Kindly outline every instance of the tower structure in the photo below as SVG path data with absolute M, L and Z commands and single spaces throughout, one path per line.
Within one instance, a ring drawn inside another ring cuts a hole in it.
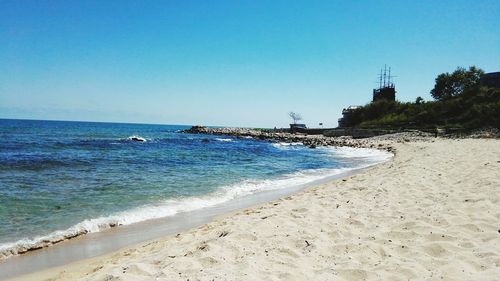
M 395 90 L 395 86 L 392 80 L 392 78 L 395 76 L 391 76 L 391 67 L 387 68 L 386 64 L 383 69 L 381 69 L 379 77 L 379 88 L 377 89 L 373 89 L 373 102 L 380 100 L 384 100 L 395 101 L 395 96 L 396 92 Z

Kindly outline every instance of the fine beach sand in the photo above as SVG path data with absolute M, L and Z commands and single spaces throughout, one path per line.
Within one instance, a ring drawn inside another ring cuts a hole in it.
M 275 201 L 222 216 L 210 223 L 189 231 L 127 248 L 107 255 L 20 277 L 20 280 L 288 280 L 500 280 L 500 141 L 488 139 L 429 139 L 425 141 L 392 143 L 397 152 L 393 160 L 347 178 L 330 182 Z

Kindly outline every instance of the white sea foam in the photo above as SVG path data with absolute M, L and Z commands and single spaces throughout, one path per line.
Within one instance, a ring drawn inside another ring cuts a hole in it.
M 126 139 L 130 141 L 142 142 L 146 142 L 146 139 L 137 135 L 133 135 L 131 136 L 130 136 Z
M 216 138 L 217 141 L 226 142 L 231 142 L 234 140 L 230 138 Z
M 48 246 L 84 234 L 101 231 L 115 226 L 131 224 L 147 220 L 168 217 L 179 213 L 192 211 L 230 201 L 237 198 L 254 194 L 259 192 L 296 187 L 354 170 L 364 168 L 389 160 L 393 155 L 388 152 L 370 149 L 363 149 L 343 147 L 335 148 L 325 148 L 333 157 L 340 159 L 358 159 L 357 164 L 350 168 L 324 169 L 305 170 L 289 174 L 276 179 L 260 180 L 248 180 L 229 186 L 223 186 L 213 193 L 197 197 L 187 197 L 167 200 L 121 212 L 108 216 L 85 220 L 65 230 L 55 231 L 48 235 L 24 239 L 0 245 L 0 259 Z
M 331 155 L 337 159 L 348 159 L 352 161 L 354 160 L 357 162 L 363 162 L 370 165 L 383 162 L 389 160 L 394 155 L 391 153 L 386 151 L 373 149 L 363 148 L 341 147 L 321 147 L 320 149 L 324 149 L 328 151 Z
M 279 142 L 277 143 L 272 143 L 272 147 L 273 146 L 280 149 L 289 149 L 290 147 L 303 146 L 303 144 L 299 142 L 294 142 L 290 143 L 284 142 Z

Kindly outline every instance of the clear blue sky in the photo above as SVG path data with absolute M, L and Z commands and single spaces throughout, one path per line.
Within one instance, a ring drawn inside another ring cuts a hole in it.
M 396 78 L 397 99 L 410 102 L 420 95 L 427 100 L 437 74 L 454 70 L 458 66 L 476 65 L 487 72 L 500 71 L 500 1 L 257 1 L 253 0 L 243 1 L 45 1 L 1 0 L 0 5 L 0 118 L 16 118 L 211 125 L 275 127 L 289 124 L 288 111 L 300 112 L 310 127 L 322 122 L 327 126 L 336 126 L 343 107 L 369 103 L 380 68 L 385 64 L 391 65 Z

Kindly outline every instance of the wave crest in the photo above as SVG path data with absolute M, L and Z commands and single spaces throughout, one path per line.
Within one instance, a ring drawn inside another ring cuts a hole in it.
M 224 142 L 231 142 L 234 140 L 230 138 L 216 138 L 217 141 Z
M 126 139 L 129 141 L 142 142 L 146 142 L 146 139 L 137 135 L 134 135 L 130 136 Z
M 353 167 L 347 168 L 304 170 L 286 175 L 276 179 L 258 180 L 248 180 L 220 188 L 215 192 L 202 196 L 171 199 L 121 212 L 108 216 L 85 220 L 65 230 L 59 230 L 44 236 L 22 239 L 12 243 L 0 245 L 0 260 L 11 256 L 46 247 L 85 234 L 100 231 L 121 225 L 126 225 L 148 220 L 167 217 L 183 212 L 187 212 L 223 203 L 241 197 L 264 191 L 274 190 L 301 186 L 312 182 L 355 170 L 368 167 L 388 160 L 394 155 L 388 152 L 370 149 L 359 149 L 341 147 L 337 148 L 323 148 L 329 150 L 332 156 L 349 159 L 355 158 L 364 160 Z M 285 144 L 280 143 L 281 147 L 288 147 L 300 144 Z

